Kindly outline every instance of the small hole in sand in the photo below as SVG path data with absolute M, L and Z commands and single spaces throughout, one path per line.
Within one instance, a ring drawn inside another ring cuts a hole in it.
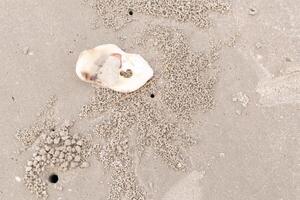
M 153 94 L 151 94 L 150 97 L 153 98 L 156 96 Z
M 57 183 L 59 179 L 58 176 L 59 175 L 53 174 L 52 173 L 49 177 L 49 182 L 52 183 Z
M 55 131 L 55 128 L 53 128 L 49 129 L 53 132 Z
M 249 11 L 249 15 L 252 15 L 253 16 L 257 14 L 258 10 L 255 8 L 250 8 Z
M 133 16 L 131 15 L 133 15 L 133 11 L 131 10 L 129 10 L 129 15 Z

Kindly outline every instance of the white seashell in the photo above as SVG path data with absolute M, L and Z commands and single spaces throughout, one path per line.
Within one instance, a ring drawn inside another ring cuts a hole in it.
M 94 78 L 95 79 L 100 66 L 101 65 L 102 65 L 109 56 L 114 53 L 119 53 L 123 52 L 120 48 L 115 45 L 111 44 L 106 44 L 108 45 L 103 45 L 96 47 L 95 48 L 86 50 L 80 53 L 79 57 L 76 64 L 76 73 L 78 77 L 82 80 L 86 82 L 94 82 Z
M 116 91 L 125 93 L 132 92 L 140 88 L 149 80 L 153 77 L 153 71 L 149 64 L 138 54 L 132 54 L 126 53 L 119 48 L 115 45 L 111 44 L 107 44 L 105 45 L 101 45 L 92 49 L 83 51 L 80 55 L 76 65 L 76 73 L 80 79 L 86 82 L 90 82 L 97 83 L 101 85 L 101 87 L 109 88 Z

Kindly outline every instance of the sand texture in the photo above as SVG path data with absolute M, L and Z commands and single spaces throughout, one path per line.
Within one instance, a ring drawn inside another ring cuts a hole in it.
M 299 196 L 299 188 L 300 90 L 300 2 L 289 0 L 261 1 L 215 0 L 70 0 L 28 1 L 2 0 L 0 4 L 0 57 L 2 61 L 0 73 L 0 109 L 1 151 L 0 200 L 79 200 L 83 199 L 94 200 L 234 200 L 246 199 L 253 200 L 296 200 Z M 80 52 L 107 43 L 116 44 L 129 53 L 138 53 L 153 67 L 155 76 L 140 89 L 127 95 L 80 81 L 75 72 L 75 65 Z

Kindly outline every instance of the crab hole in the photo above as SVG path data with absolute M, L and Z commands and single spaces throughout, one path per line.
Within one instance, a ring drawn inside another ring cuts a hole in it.
M 133 13 L 133 10 L 130 9 L 128 12 L 130 16 L 131 15 L 132 17 Z
M 48 179 L 50 183 L 57 183 L 59 179 L 58 175 L 53 173 L 53 174 L 50 175 Z

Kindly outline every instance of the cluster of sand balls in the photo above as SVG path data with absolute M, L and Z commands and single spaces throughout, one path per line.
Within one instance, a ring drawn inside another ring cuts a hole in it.
M 166 18 L 173 19 L 180 22 L 190 22 L 201 28 L 207 28 L 210 24 L 208 13 L 212 12 L 225 13 L 229 11 L 230 7 L 230 3 L 226 1 L 218 0 L 180 0 L 176 1 L 172 0 L 107 0 L 93 0 L 98 13 L 102 18 L 106 27 L 115 29 L 119 29 L 132 20 L 132 16 L 134 13 L 138 13 L 160 18 Z
M 89 145 L 87 140 L 76 134 L 72 135 L 70 134 L 69 129 L 71 126 L 71 122 L 65 122 L 59 130 L 52 129 L 42 133 L 40 137 L 37 139 L 34 153 L 32 159 L 27 162 L 27 166 L 25 168 L 25 175 L 24 180 L 25 184 L 29 191 L 35 194 L 38 198 L 45 199 L 48 197 L 47 190 L 47 183 L 41 178 L 41 174 L 47 169 L 55 169 L 63 171 L 80 167 L 85 168 L 89 166 L 89 164 L 86 160 L 89 155 Z
M 112 106 L 108 117 L 98 124 L 94 131 L 96 135 L 103 139 L 103 144 L 99 146 L 99 148 L 96 153 L 96 157 L 102 162 L 104 166 L 112 172 L 112 178 L 111 189 L 108 200 L 112 200 L 121 199 L 122 196 L 125 196 L 129 199 L 135 199 L 140 200 L 145 199 L 145 194 L 143 190 L 139 185 L 137 178 L 134 172 L 133 159 L 130 149 L 132 145 L 127 131 L 134 123 L 135 118 L 134 115 L 137 111 L 135 106 L 139 106 L 136 104 L 124 104 L 123 101 L 128 97 L 124 94 L 120 99 L 118 95 L 114 98 L 114 105 L 107 104 L 109 107 Z M 90 108 L 83 111 L 84 115 L 88 114 L 90 109 L 97 108 L 97 106 L 91 108 L 88 104 L 85 108 Z M 116 94 L 113 92 L 107 94 L 110 100 L 111 94 Z M 99 100 L 101 92 L 96 99 Z M 105 88 L 102 92 L 108 92 Z M 101 108 L 107 109 L 106 105 Z M 119 102 L 115 100 L 119 98 Z
M 123 199 L 122 197 L 126 196 L 126 199 L 145 200 L 146 196 L 144 191 L 142 187 L 140 187 L 135 174 L 133 171 L 128 171 L 130 170 L 126 169 L 119 168 L 118 170 L 114 170 L 112 176 L 112 180 L 111 189 L 109 195 L 108 200 L 112 200 Z
M 162 85 L 158 95 L 162 104 L 169 108 L 179 119 L 189 119 L 193 111 L 200 110 L 204 111 L 212 108 L 214 104 L 214 87 L 216 80 L 216 74 L 217 70 L 215 64 L 214 64 L 218 58 L 218 49 L 215 45 L 205 52 L 192 52 L 187 42 L 187 39 L 181 31 L 174 28 L 155 25 L 146 30 L 141 42 L 149 49 L 154 49 L 160 52 L 160 56 L 163 57 L 161 65 L 162 70 L 161 73 Z

